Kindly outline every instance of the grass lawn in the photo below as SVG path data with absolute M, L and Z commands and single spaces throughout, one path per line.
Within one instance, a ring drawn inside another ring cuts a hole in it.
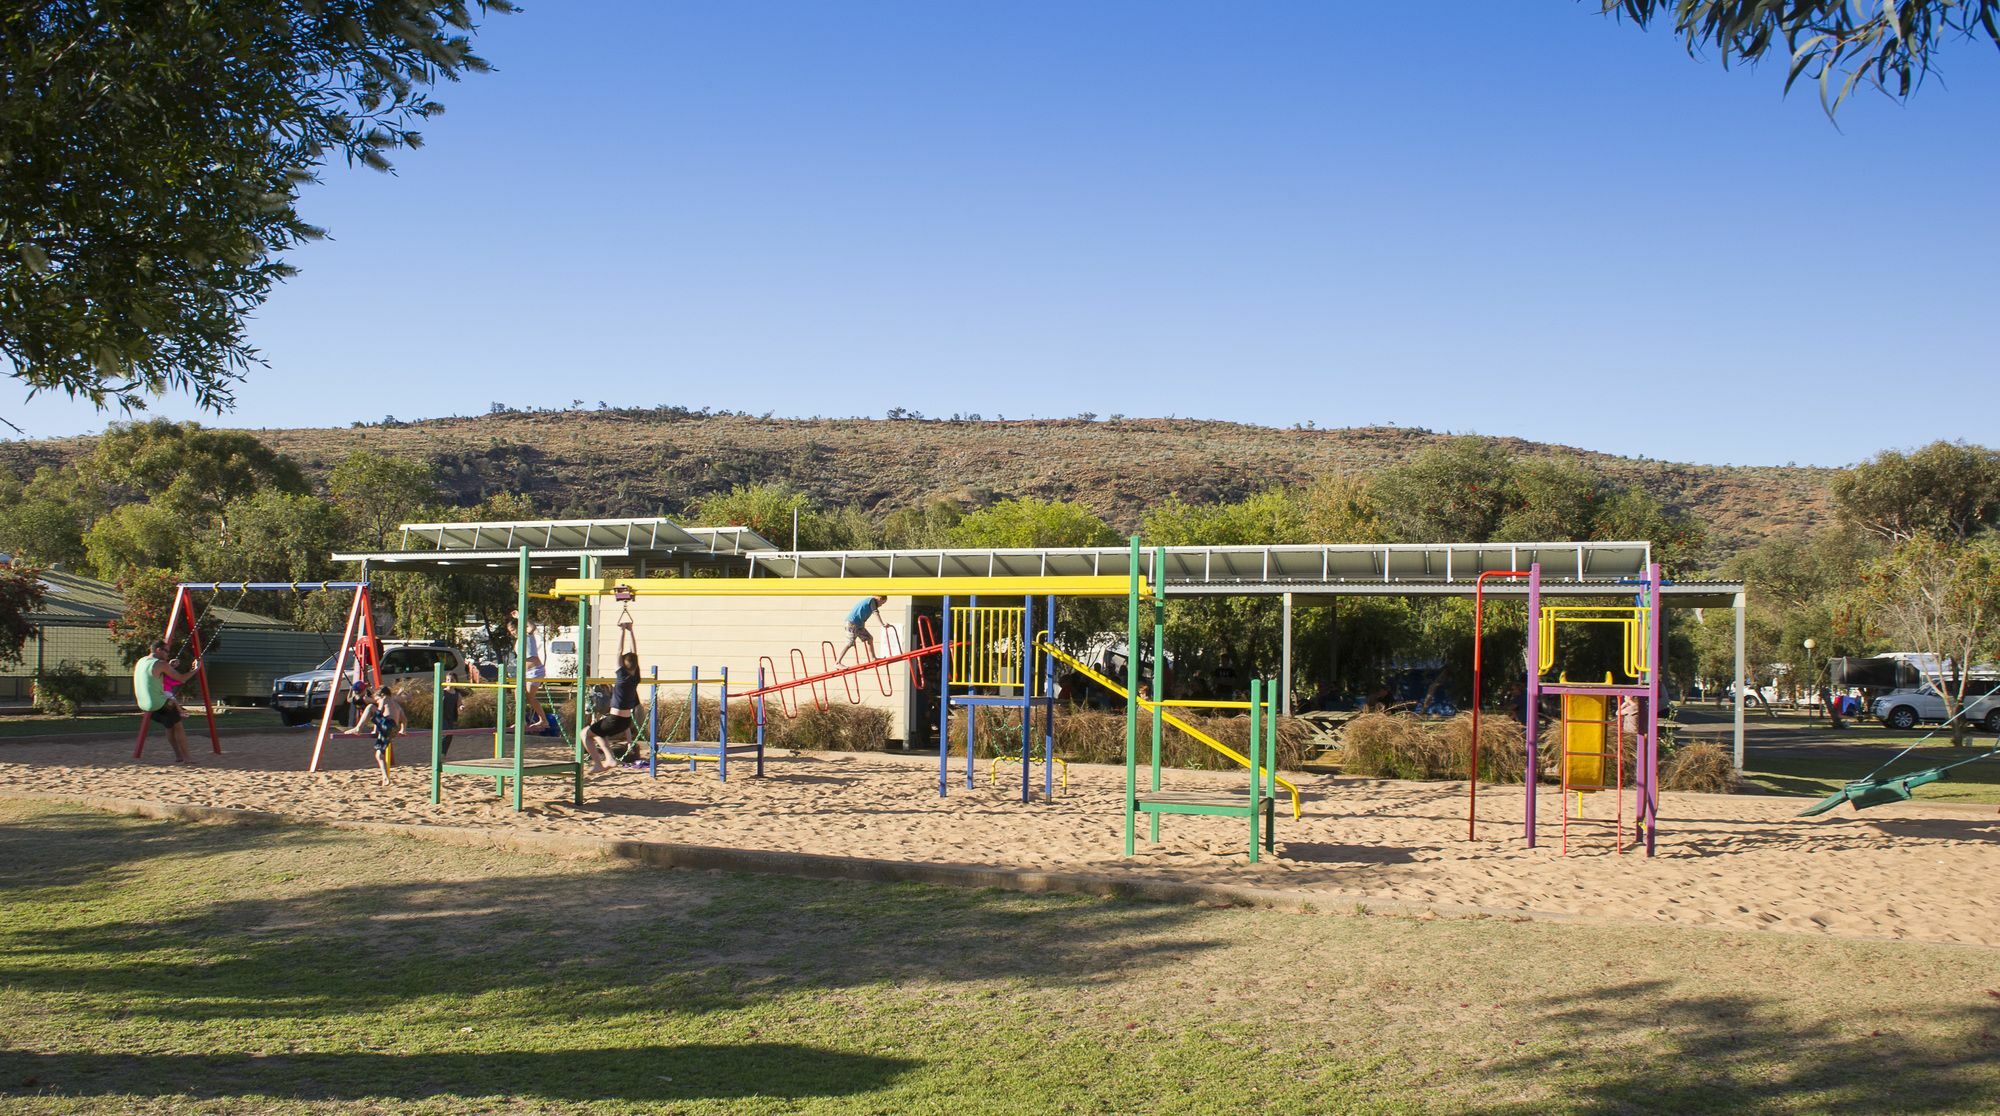
M 118 713 L 85 713 L 69 718 L 36 713 L 11 713 L 0 716 L 0 740 L 122 732 L 136 734 L 139 718 L 136 712 Z M 217 712 L 217 726 L 221 733 L 266 732 L 282 728 L 277 715 L 268 709 L 251 707 Z M 206 735 L 206 724 L 198 708 L 189 712 L 188 730 L 191 740 Z
M 304 827 L 238 828 L 136 820 L 41 804 L 0 802 L 0 1107 L 10 1112 L 201 1111 L 577 1112 L 1282 1112 L 1991 1111 L 2000 1106 L 2000 954 L 1979 949 L 1685 930 L 1203 909 L 1076 898 L 675 872 L 600 862 L 571 862 Z

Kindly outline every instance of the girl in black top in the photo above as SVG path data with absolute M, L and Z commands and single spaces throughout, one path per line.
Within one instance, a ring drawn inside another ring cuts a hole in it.
M 615 676 L 609 713 L 591 724 L 586 730 L 583 740 L 601 757 L 591 772 L 597 773 L 609 770 L 617 765 L 612 748 L 632 735 L 638 706 L 639 660 L 636 651 L 626 648 L 637 646 L 629 617 L 619 622 L 621 651 Z

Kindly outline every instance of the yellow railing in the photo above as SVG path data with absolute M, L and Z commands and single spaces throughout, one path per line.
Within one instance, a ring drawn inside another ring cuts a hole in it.
M 1247 769 L 1253 766 L 1249 758 L 1178 717 L 1163 711 L 1161 715 L 1162 721 Z M 1051 644 L 1044 642 L 1037 644 L 1039 650 L 1052 656 L 1080 674 L 1122 698 L 1128 693 L 1124 687 Z M 1272 773 L 1276 782 L 1289 792 L 1295 819 L 1301 817 L 1300 794 L 1298 786 L 1281 775 Z M 1256 777 L 1262 778 L 1269 770 L 1257 764 Z M 1141 697 L 1139 705 L 1152 709 L 1154 703 Z M 1248 708 L 1248 702 L 1238 705 L 1230 702 L 1230 707 Z M 1173 703 L 1161 702 L 1163 708 Z
M 955 606 L 951 611 L 951 637 L 955 646 L 950 655 L 951 668 L 949 681 L 952 686 L 990 687 L 1020 687 L 1026 675 L 1023 630 L 1024 610 L 1020 607 Z
M 1620 625 L 1623 645 L 1624 675 L 1635 681 L 1642 680 L 1650 668 L 1650 651 L 1646 637 L 1650 607 L 1546 606 L 1541 610 L 1539 639 L 1538 672 L 1545 672 L 1555 663 L 1556 635 L 1560 625 L 1594 623 Z

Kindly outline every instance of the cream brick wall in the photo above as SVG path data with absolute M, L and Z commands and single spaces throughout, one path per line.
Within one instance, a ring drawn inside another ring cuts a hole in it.
M 691 668 L 698 667 L 703 677 L 712 677 L 727 667 L 732 692 L 755 688 L 760 656 L 771 659 L 782 679 L 793 677 L 792 648 L 804 650 L 808 674 L 822 671 L 823 642 L 832 641 L 835 654 L 845 642 L 845 617 L 859 599 L 822 597 L 693 598 L 651 597 L 630 602 L 643 677 L 657 665 L 664 692 L 669 681 L 681 681 L 674 695 L 682 697 Z M 911 705 L 907 663 L 891 666 L 893 696 L 883 696 L 874 671 L 850 678 L 863 704 L 890 711 L 890 739 L 906 740 Z M 593 615 L 593 676 L 608 676 L 614 668 L 619 634 L 615 625 L 622 605 L 604 598 Z M 881 607 L 880 618 L 895 626 L 908 648 L 913 604 L 908 597 L 893 597 Z M 829 701 L 840 703 L 848 701 L 842 679 L 826 683 Z M 878 621 L 870 620 L 878 655 L 889 654 Z M 810 704 L 809 686 L 797 690 L 799 704 Z M 767 715 L 778 716 L 775 694 Z M 705 699 L 714 697 L 711 687 L 703 687 Z

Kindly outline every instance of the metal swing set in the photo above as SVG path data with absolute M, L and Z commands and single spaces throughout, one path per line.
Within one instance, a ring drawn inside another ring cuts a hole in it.
M 289 592 L 348 591 L 354 593 L 335 669 L 336 684 L 330 687 L 310 770 L 317 770 L 320 754 L 331 727 L 333 710 L 350 654 L 364 682 L 380 679 L 380 644 L 375 638 L 372 610 L 369 605 L 369 581 L 281 582 L 178 582 L 162 639 L 174 655 L 184 648 L 194 657 L 194 679 L 200 693 L 213 754 L 222 752 L 204 656 L 201 627 L 223 593 L 234 592 L 238 603 L 251 592 Z M 149 715 L 142 715 L 135 743 L 134 760 L 142 757 L 152 719 Z M 214 593 L 197 613 L 194 597 L 198 593 Z

